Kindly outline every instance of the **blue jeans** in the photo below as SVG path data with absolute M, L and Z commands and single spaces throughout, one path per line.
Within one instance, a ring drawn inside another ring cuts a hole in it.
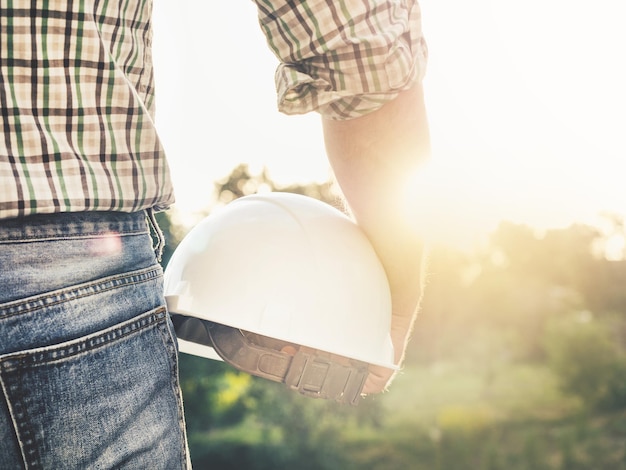
M 52 215 L 0 221 L 0 469 L 180 469 L 189 468 L 189 463 L 179 382 L 176 342 L 163 297 L 161 268 L 156 261 L 144 212 L 132 214 L 114 213 L 85 213 Z

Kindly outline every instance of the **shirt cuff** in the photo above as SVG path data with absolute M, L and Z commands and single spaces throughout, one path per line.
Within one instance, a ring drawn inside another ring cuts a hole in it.
M 316 111 L 326 118 L 336 120 L 349 120 L 375 111 L 423 78 L 426 68 L 428 52 L 421 28 L 421 13 L 417 1 L 378 1 L 356 2 L 345 0 L 334 4 L 341 4 L 342 15 L 327 13 L 333 2 L 310 2 L 319 5 L 320 10 L 309 16 L 297 15 L 299 24 L 307 20 L 311 25 L 304 25 L 301 30 L 310 33 L 298 38 L 294 33 L 300 31 L 291 24 L 290 35 L 280 35 L 281 42 L 267 36 L 270 44 L 281 61 L 275 76 L 279 111 L 288 114 L 301 114 Z

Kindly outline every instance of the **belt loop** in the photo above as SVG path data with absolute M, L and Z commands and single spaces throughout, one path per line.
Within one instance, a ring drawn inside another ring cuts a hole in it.
M 165 244 L 165 237 L 157 222 L 153 207 L 146 210 L 148 220 L 151 227 L 156 237 L 156 244 L 153 248 L 158 262 L 161 263 Z

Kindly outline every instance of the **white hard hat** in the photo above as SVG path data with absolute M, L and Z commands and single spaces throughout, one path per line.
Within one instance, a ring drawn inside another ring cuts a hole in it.
M 165 271 L 165 295 L 178 333 L 180 351 L 216 359 L 221 358 L 256 375 L 265 376 L 262 369 L 275 367 L 260 365 L 261 350 L 244 360 L 239 345 L 219 347 L 221 332 L 235 329 L 239 337 L 229 339 L 237 343 L 243 341 L 253 348 L 259 346 L 248 343 L 248 333 L 359 361 L 395 369 L 393 348 L 390 337 L 391 299 L 386 275 L 369 241 L 354 222 L 336 208 L 310 197 L 286 193 L 268 193 L 248 196 L 235 200 L 206 218 L 193 228 L 176 249 Z M 241 355 L 239 364 L 228 355 Z M 255 366 L 240 366 L 247 360 Z M 273 379 L 274 371 L 267 378 Z

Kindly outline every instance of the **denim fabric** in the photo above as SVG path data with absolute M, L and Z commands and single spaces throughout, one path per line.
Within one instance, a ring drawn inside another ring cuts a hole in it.
M 156 261 L 144 213 L 79 213 L 32 217 L 0 221 L 0 469 L 189 469 L 181 396 L 179 386 L 176 342 L 162 294 L 162 270 Z

